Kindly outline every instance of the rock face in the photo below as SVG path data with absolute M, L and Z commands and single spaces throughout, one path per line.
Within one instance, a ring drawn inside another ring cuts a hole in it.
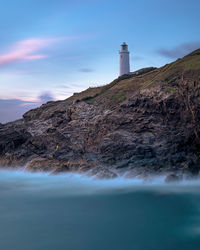
M 23 119 L 10 123 L 0 125 L 0 166 L 7 167 L 25 166 L 28 170 L 39 171 L 46 171 L 58 172 L 67 171 L 86 172 L 91 175 L 96 175 L 101 178 L 112 177 L 124 174 L 128 177 L 137 176 L 147 176 L 151 174 L 174 173 L 198 175 L 200 168 L 200 66 L 200 51 L 198 50 L 191 54 L 159 69 L 154 69 L 143 74 L 133 75 L 123 79 L 123 76 L 106 86 L 95 88 L 90 88 L 63 101 L 50 102 L 24 114 Z

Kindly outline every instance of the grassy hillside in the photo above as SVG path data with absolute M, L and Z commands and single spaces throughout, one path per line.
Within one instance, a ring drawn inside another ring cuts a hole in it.
M 184 57 L 162 67 L 157 69 L 153 69 L 149 72 L 146 73 L 145 71 L 137 75 L 135 74 L 131 75 L 125 75 L 114 80 L 114 81 L 107 85 L 100 87 L 89 88 L 83 92 L 75 94 L 69 99 L 75 101 L 83 101 L 97 105 L 104 108 L 113 109 L 120 104 L 127 100 L 131 95 L 137 94 L 146 89 L 148 89 L 157 85 L 162 85 L 166 87 L 166 92 L 173 89 L 169 87 L 174 78 L 179 78 L 183 75 L 190 78 L 195 79 L 199 78 L 200 72 L 200 49 L 199 49 Z

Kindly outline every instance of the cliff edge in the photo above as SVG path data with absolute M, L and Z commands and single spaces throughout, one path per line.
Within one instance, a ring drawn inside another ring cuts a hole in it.
M 102 87 L 90 88 L 63 101 L 49 102 L 36 109 L 30 111 L 24 114 L 23 119 L 5 124 L 0 124 L 0 165 L 7 168 L 19 166 L 25 166 L 28 170 L 58 172 L 67 171 L 84 172 L 101 177 L 114 177 L 118 175 L 137 176 L 147 176 L 152 174 L 175 173 L 181 175 L 198 175 L 200 168 L 200 49 L 161 68 L 147 68 L 132 74 L 125 75 Z

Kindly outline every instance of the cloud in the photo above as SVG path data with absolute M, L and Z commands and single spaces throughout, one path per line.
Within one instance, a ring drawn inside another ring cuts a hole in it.
M 141 56 L 133 55 L 131 58 L 132 61 L 140 61 L 145 59 L 145 58 Z
M 49 101 L 53 101 L 54 99 L 53 95 L 49 92 L 45 92 L 41 93 L 41 95 L 39 97 L 39 99 L 41 103 L 45 103 Z
M 68 89 L 77 88 L 81 88 L 84 86 L 79 84 L 74 83 L 70 84 L 71 83 L 65 83 L 67 84 L 63 84 L 56 86 L 58 89 Z
M 72 87 L 67 85 L 62 84 L 64 85 L 58 85 L 57 88 L 58 88 L 61 89 L 59 88 L 64 89 L 68 89 Z
M 0 99 L 0 123 L 4 123 L 12 121 L 18 119 L 20 119 L 25 112 L 33 108 L 36 108 L 39 104 L 37 103 L 24 101 L 17 99 L 8 99 L 6 100 Z
M 35 102 L 31 101 L 25 101 L 18 99 L 0 99 L 0 123 L 4 123 L 12 121 L 18 119 L 22 118 L 22 115 L 26 112 L 31 109 L 33 109 L 41 105 L 46 102 L 54 100 L 54 99 L 53 95 L 49 92 L 43 92 L 37 97 L 38 101 Z
M 160 49 L 156 52 L 162 56 L 172 59 L 174 59 L 182 57 L 195 50 L 199 48 L 200 48 L 200 40 L 199 42 L 195 42 L 187 43 L 182 44 L 171 49 Z
M 57 38 L 35 38 L 23 40 L 15 43 L 11 46 L 9 52 L 8 52 L 4 54 L 0 55 L 0 66 L 4 66 L 15 62 L 22 61 L 26 61 L 42 59 L 48 57 L 48 55 L 41 53 L 40 52 L 40 51 L 57 42 L 62 41 L 69 40 L 80 39 L 80 37 L 59 37 Z
M 86 73 L 94 72 L 94 70 L 90 68 L 82 68 L 78 70 L 81 72 Z
M 46 46 L 51 42 L 45 39 L 27 39 L 29 40 L 24 40 L 16 43 L 11 47 L 10 52 L 7 53 L 3 55 L 0 55 L 0 66 L 9 64 L 17 61 L 28 60 L 34 60 L 44 58 L 46 57 L 46 55 L 40 54 L 34 54 Z

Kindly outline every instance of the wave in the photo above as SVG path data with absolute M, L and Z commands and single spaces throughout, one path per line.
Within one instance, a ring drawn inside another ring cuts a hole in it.
M 14 190 L 12 191 L 28 192 L 45 194 L 52 195 L 56 193 L 58 195 L 83 195 L 102 194 L 130 192 L 141 191 L 153 191 L 161 193 L 177 192 L 188 193 L 200 193 L 200 180 L 185 180 L 175 183 L 165 183 L 165 176 L 155 177 L 150 178 L 152 179 L 145 180 L 138 178 L 131 178 L 120 177 L 112 179 L 107 180 L 107 179 L 102 180 L 82 174 L 72 173 L 66 173 L 62 174 L 52 175 L 48 173 L 41 172 L 37 173 L 31 173 L 26 171 L 20 170 L 0 170 L 0 190 L 4 192 Z

